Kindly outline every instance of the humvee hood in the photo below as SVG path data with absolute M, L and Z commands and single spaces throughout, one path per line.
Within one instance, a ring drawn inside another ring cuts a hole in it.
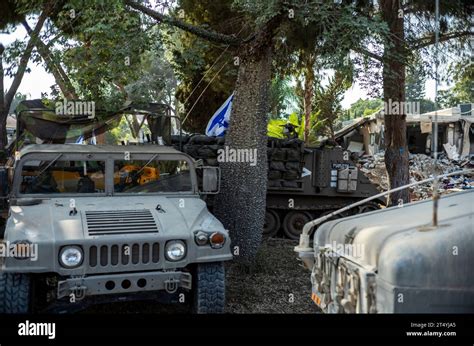
M 207 210 L 205 202 L 196 197 L 174 196 L 116 196 L 112 197 L 82 197 L 74 199 L 75 210 L 70 207 L 70 198 L 60 198 L 46 199 L 37 205 L 21 206 L 12 206 L 9 222 L 15 230 L 13 234 L 16 240 L 27 239 L 33 242 L 41 242 L 55 240 L 61 242 L 67 242 L 92 237 L 114 235 L 135 235 L 155 233 L 157 231 L 160 235 L 187 238 L 192 230 L 197 229 L 202 225 L 207 227 L 212 224 L 217 230 L 222 230 L 224 226 Z

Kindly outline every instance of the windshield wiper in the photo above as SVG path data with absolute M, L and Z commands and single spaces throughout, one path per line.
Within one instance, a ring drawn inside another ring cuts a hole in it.
M 63 154 L 62 153 L 58 155 L 51 161 L 50 162 L 46 167 L 39 172 L 37 176 L 40 176 L 42 174 L 61 157 L 62 157 Z
M 138 170 L 137 173 L 138 174 L 147 166 L 154 160 L 155 160 L 158 155 L 159 154 L 154 154 L 149 161 Z

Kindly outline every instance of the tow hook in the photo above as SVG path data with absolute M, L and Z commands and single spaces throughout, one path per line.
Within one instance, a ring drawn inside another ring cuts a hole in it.
M 170 279 L 165 281 L 165 288 L 166 292 L 171 294 L 176 292 L 178 288 L 179 282 L 180 281 L 172 278 Z

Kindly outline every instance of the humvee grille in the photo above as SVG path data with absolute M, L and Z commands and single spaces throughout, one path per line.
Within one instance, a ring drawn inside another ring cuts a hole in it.
M 123 244 L 95 246 L 91 246 L 89 249 L 89 266 L 94 267 L 98 266 L 103 267 L 111 265 L 114 266 L 124 266 L 132 264 L 150 264 L 159 262 L 159 243 L 155 242 L 154 243 L 130 244 Z
M 147 209 L 143 209 L 141 210 L 127 210 L 105 211 L 86 211 L 85 213 L 89 235 L 105 235 L 118 234 L 141 233 L 154 233 L 159 231 L 151 211 Z

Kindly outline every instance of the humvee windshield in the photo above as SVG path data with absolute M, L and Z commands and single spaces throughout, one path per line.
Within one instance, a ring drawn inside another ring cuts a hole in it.
M 105 193 L 106 177 L 110 173 L 114 193 L 131 193 L 136 194 L 182 192 L 193 192 L 193 187 L 188 163 L 183 160 L 157 160 L 152 156 L 147 160 L 113 160 L 113 172 L 106 172 L 106 160 L 84 160 L 80 161 L 66 160 L 59 155 L 49 160 L 28 160 L 22 167 L 20 186 L 19 190 L 21 194 L 56 194 Z
M 63 160 L 58 156 L 55 160 L 39 161 L 32 160 L 28 161 L 23 165 L 21 178 L 20 191 L 23 194 L 74 193 L 103 193 L 105 186 L 105 161 L 77 161 Z
M 152 158 L 151 160 L 137 160 L 129 161 L 119 160 L 114 161 L 114 192 L 121 193 L 136 193 L 141 194 L 146 193 L 169 192 L 183 192 L 192 191 L 192 184 L 188 165 L 186 161 L 172 160 L 157 160 Z

